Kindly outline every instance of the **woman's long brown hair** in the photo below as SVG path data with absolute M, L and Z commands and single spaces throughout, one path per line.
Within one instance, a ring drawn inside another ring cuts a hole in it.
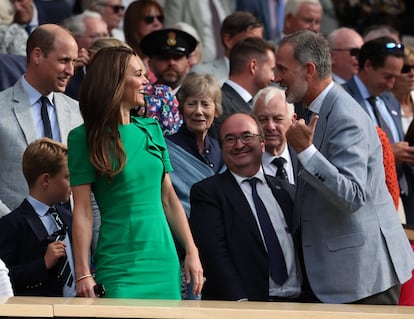
M 80 89 L 80 98 L 79 102 L 81 113 L 83 117 L 86 130 L 90 161 L 100 174 L 108 176 L 110 180 L 124 168 L 126 160 L 126 154 L 120 138 L 118 127 L 121 121 L 120 109 L 122 101 L 124 81 L 130 58 L 137 55 L 133 50 L 123 47 L 112 47 L 99 50 L 92 60 L 88 67 Z

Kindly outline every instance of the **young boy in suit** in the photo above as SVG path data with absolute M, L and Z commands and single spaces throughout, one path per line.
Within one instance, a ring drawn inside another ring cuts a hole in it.
M 29 193 L 20 206 L 0 219 L 0 257 L 5 263 L 9 269 L 9 273 L 15 295 L 48 296 L 75 296 L 75 283 L 73 279 L 73 262 L 69 235 L 71 234 L 71 212 L 61 204 L 69 199 L 70 194 L 69 173 L 67 165 L 67 146 L 48 138 L 42 138 L 35 141 L 28 146 L 23 155 L 22 166 L 24 175 L 29 187 Z

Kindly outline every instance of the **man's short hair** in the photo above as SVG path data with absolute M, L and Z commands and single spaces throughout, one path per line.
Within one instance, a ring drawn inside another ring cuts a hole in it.
M 286 36 L 279 41 L 279 47 L 289 44 L 293 47 L 294 53 L 294 59 L 303 65 L 309 62 L 313 63 L 316 67 L 317 73 L 320 79 L 325 79 L 331 76 L 331 54 L 329 45 L 327 39 L 321 34 L 308 30 L 302 30 Z
M 229 34 L 232 38 L 236 35 L 251 29 L 264 27 L 262 21 L 255 16 L 251 13 L 246 11 L 236 11 L 225 18 L 222 23 L 220 30 L 221 41 L 222 41 L 224 46 L 223 38 L 225 34 Z
M 272 44 L 261 38 L 257 37 L 250 37 L 241 40 L 234 45 L 230 52 L 229 61 L 230 59 L 230 75 L 242 73 L 246 65 L 250 63 L 253 58 L 262 61 L 268 60 L 268 51 L 275 52 L 275 48 Z
M 383 67 L 388 56 L 392 56 L 400 58 L 404 58 L 404 47 L 401 43 L 397 43 L 392 37 L 385 36 L 383 37 L 377 38 L 364 43 L 360 50 L 358 58 L 359 62 L 359 69 L 363 71 L 366 61 L 369 60 L 373 68 L 376 69 Z

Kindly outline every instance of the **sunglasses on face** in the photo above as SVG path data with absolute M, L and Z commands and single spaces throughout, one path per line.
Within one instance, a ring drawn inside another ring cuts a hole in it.
M 388 42 L 390 43 L 386 43 L 386 45 L 385 45 L 388 52 L 393 53 L 393 52 L 404 53 L 404 45 L 400 43 Z
M 125 6 L 121 5 L 117 5 L 103 4 L 103 6 L 110 7 L 111 7 L 114 13 L 116 14 L 120 12 L 120 11 L 124 11 L 125 10 Z
M 402 68 L 401 73 L 409 73 L 414 67 L 414 65 L 404 64 Z
M 359 48 L 349 48 L 341 49 L 335 48 L 331 50 L 334 51 L 348 51 L 351 56 L 353 56 L 358 57 L 360 50 Z
M 144 22 L 147 24 L 152 24 L 154 22 L 155 18 L 161 23 L 165 22 L 164 21 L 164 16 L 162 15 L 152 15 L 154 16 L 148 15 L 150 16 L 145 16 L 144 18 Z

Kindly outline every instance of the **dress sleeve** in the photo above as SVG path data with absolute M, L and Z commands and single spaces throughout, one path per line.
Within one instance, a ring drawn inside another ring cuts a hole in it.
M 70 180 L 71 186 L 76 186 L 86 184 L 90 184 L 96 181 L 96 171 L 90 161 L 88 151 L 86 135 L 86 131 L 84 125 L 82 125 L 74 129 L 69 133 L 68 140 L 68 164 L 70 176 Z
M 154 144 L 160 153 L 165 168 L 165 172 L 169 172 L 172 171 L 172 167 L 169 155 L 164 136 L 158 123 L 154 119 L 148 118 L 135 119 L 135 120 L 139 126 L 147 131 L 149 140 Z M 151 146 L 149 150 L 151 151 Z

